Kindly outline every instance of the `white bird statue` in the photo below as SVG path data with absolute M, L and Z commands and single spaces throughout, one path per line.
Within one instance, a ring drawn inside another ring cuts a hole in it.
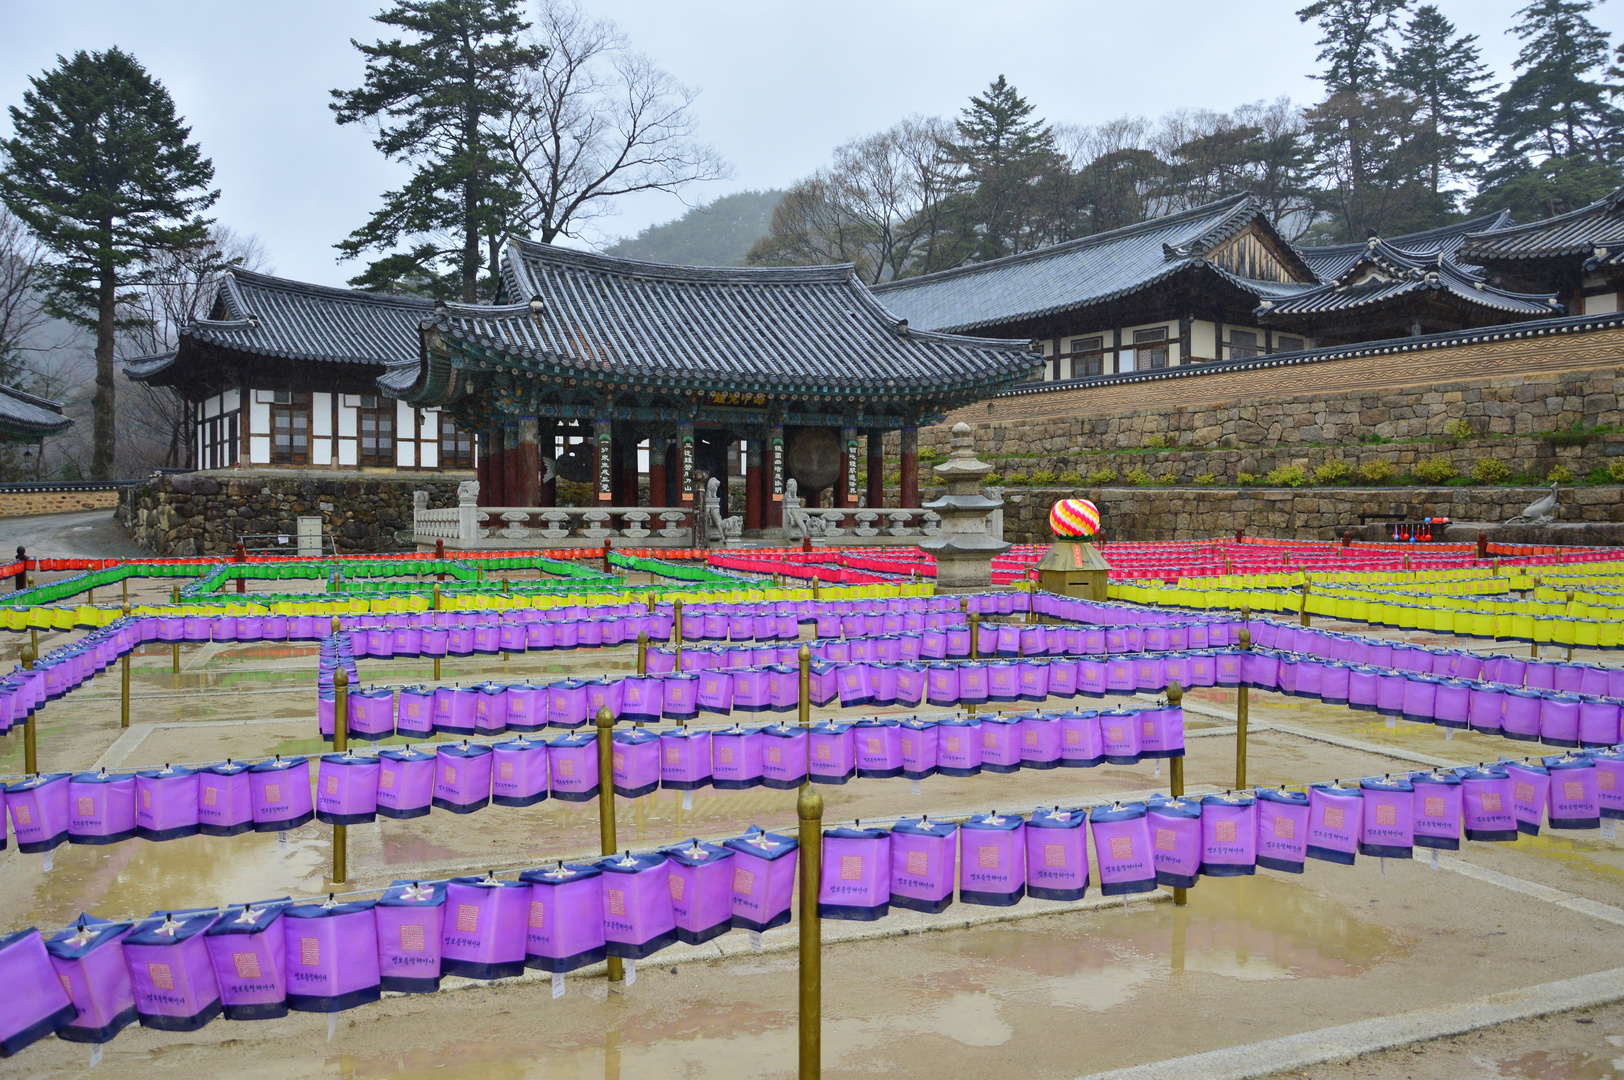
M 1557 507 L 1558 495 L 1558 484 L 1553 482 L 1549 493 L 1525 508 L 1522 513 L 1508 520 L 1505 524 L 1529 524 L 1540 525 L 1547 524 L 1555 520 L 1554 512 Z

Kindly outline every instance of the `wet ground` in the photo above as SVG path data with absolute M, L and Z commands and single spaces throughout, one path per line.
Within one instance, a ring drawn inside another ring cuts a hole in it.
M 941 933 L 827 946 L 824 962 L 826 1075 L 1067 1077 L 1434 1005 L 1623 965 L 1624 942 L 1614 924 L 1421 861 L 1361 859 L 1352 870 L 1311 862 L 1304 876 L 1202 881 L 1185 909 L 1145 902 Z M 559 1002 L 539 983 L 478 987 L 427 998 L 392 998 L 341 1016 L 332 1042 L 320 1015 L 241 1025 L 219 1021 L 194 1036 L 128 1031 L 107 1048 L 103 1067 L 131 1075 L 578 1077 L 741 1077 L 793 1075 L 796 1019 L 794 953 L 644 964 L 634 987 L 608 997 L 601 979 L 576 979 Z M 119 684 L 114 670 L 41 713 L 40 760 L 48 771 L 315 752 L 314 649 L 307 645 L 184 646 L 177 675 L 167 646 L 152 647 L 132 659 L 131 729 L 119 729 Z M 107 916 L 331 889 L 330 829 L 313 825 L 289 834 L 57 849 L 49 873 L 38 856 L 0 853 L 0 930 L 64 924 L 84 909 Z M 1253 691 L 1247 781 L 1267 784 L 1346 778 L 1422 767 L 1395 754 L 1461 763 L 1529 752 L 1526 744 L 1414 725 Z M 532 806 L 350 828 L 350 887 L 593 855 L 599 838 L 596 803 Z M 862 781 L 823 789 L 827 821 L 966 812 L 1133 796 L 1167 787 L 1168 767 L 1144 764 L 961 779 Z M 794 793 L 761 790 L 659 794 L 618 805 L 618 832 L 625 847 L 738 834 L 745 826 L 793 827 Z M 1548 834 L 1509 845 L 1468 844 L 1463 861 L 1609 905 L 1624 906 L 1624 853 L 1594 833 Z M 1623 1027 L 1544 1046 L 1527 1042 L 1541 1027 L 1449 1072 L 1369 1072 L 1369 1076 L 1602 1076 L 1598 1047 Z M 1187 786 L 1194 791 L 1235 785 L 1234 692 L 1210 689 L 1189 694 Z M 444 662 L 444 681 L 545 679 L 631 670 L 633 649 Z M 64 1076 L 83 1072 L 86 1048 L 49 1041 L 6 1063 L 5 1075 Z M 427 681 L 432 662 L 360 660 L 363 682 Z M 0 774 L 18 770 L 21 739 L 0 740 Z M 136 583 L 131 600 L 162 598 L 163 584 Z M 853 718 L 873 711 L 817 710 L 815 715 Z M 73 635 L 45 634 L 45 648 Z

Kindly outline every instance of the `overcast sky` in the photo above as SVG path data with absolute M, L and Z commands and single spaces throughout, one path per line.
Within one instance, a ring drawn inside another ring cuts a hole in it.
M 838 142 L 884 128 L 909 113 L 950 115 L 1002 73 L 1050 120 L 1089 124 L 1129 113 L 1155 115 L 1180 106 L 1218 108 L 1285 95 L 1304 102 L 1316 100 L 1314 31 L 1292 15 L 1305 0 L 1006 0 L 821 0 L 817 4 L 749 1 L 594 0 L 588 10 L 616 20 L 641 50 L 701 93 L 697 104 L 701 135 L 732 163 L 734 176 L 675 195 L 630 200 L 588 240 L 598 244 L 679 215 L 685 206 L 741 189 L 781 187 L 821 165 Z M 261 239 L 278 274 L 339 285 L 359 267 L 335 262 L 332 244 L 361 223 L 404 174 L 377 154 L 363 130 L 333 123 L 328 90 L 358 86 L 364 65 L 348 39 L 375 40 L 381 28 L 369 21 L 383 0 L 285 0 L 215 3 L 0 0 L 0 103 L 19 104 L 28 77 L 54 65 L 56 55 L 121 45 L 167 85 L 217 171 L 219 221 Z M 1480 35 L 1486 59 L 1504 78 L 1519 44 L 1504 32 L 1522 0 L 1435 0 L 1460 29 Z M 1595 19 L 1617 39 L 1624 28 L 1624 1 L 1599 7 Z

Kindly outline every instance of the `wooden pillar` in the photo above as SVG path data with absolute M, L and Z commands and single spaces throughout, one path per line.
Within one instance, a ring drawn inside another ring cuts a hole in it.
M 538 506 L 539 490 L 539 448 L 537 442 L 537 420 L 532 417 L 524 417 L 508 427 L 515 435 L 511 464 L 508 472 L 507 493 L 511 505 L 521 507 Z
M 592 435 L 592 444 L 594 468 L 594 474 L 596 478 L 596 503 L 603 505 L 612 505 L 613 493 L 613 442 L 611 421 L 607 419 L 594 420 Z
M 1120 373 L 1120 357 L 1122 341 L 1121 328 L 1113 328 L 1112 334 L 1111 359 L 1111 366 L 1108 373 Z
M 1178 340 L 1179 354 L 1176 364 L 1183 366 L 1191 362 L 1192 317 L 1187 314 L 1180 317 L 1179 324 L 1179 336 Z
M 885 492 L 884 475 L 885 467 L 883 451 L 883 433 L 876 429 L 871 429 L 867 436 L 866 454 L 867 484 L 867 504 L 869 509 L 880 509 L 885 507 Z
M 486 490 L 482 485 L 480 506 L 500 506 L 509 505 L 506 501 L 506 463 L 505 434 L 504 428 L 499 427 L 491 430 L 485 437 L 490 447 L 489 482 L 488 498 Z
M 523 472 L 523 453 L 521 447 L 521 434 L 519 422 L 515 421 L 503 424 L 503 494 L 504 502 L 498 505 L 513 506 L 525 505 L 521 500 L 524 489 Z
M 616 506 L 635 507 L 639 505 L 639 488 L 638 445 L 628 432 L 617 444 L 617 453 L 619 460 L 619 472 L 620 488 L 618 492 Z
M 669 505 L 667 497 L 667 456 L 670 440 L 662 436 L 656 436 L 649 439 L 649 507 L 664 507 Z
M 784 432 L 782 423 L 768 427 L 763 449 L 769 459 L 767 463 L 764 493 L 771 497 L 765 501 L 765 516 L 764 527 L 768 529 L 781 529 L 783 522 L 784 464 Z
M 920 508 L 918 448 L 918 429 L 914 427 L 902 428 L 900 435 L 900 476 L 901 496 L 900 505 L 904 508 Z
M 479 506 L 491 505 L 489 501 L 492 486 L 491 475 L 493 458 L 492 441 L 489 431 L 481 431 L 476 436 L 476 477 L 479 487 L 478 500 Z
M 763 505 L 765 492 L 762 443 L 758 435 L 747 442 L 744 528 L 748 531 L 757 531 L 763 527 Z

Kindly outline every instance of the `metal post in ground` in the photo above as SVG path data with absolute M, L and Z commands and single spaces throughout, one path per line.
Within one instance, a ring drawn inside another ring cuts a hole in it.
M 818 908 L 821 874 L 823 798 L 808 781 L 802 785 L 798 798 L 800 879 L 799 1008 L 799 1080 L 818 1080 L 821 1075 L 821 924 Z
M 441 607 L 441 589 L 439 584 L 433 586 L 431 605 L 431 611 L 439 611 Z M 441 658 L 437 655 L 433 660 L 433 681 L 439 681 L 441 677 Z M 443 540 L 437 541 L 437 545 L 443 545 Z
M 612 730 L 615 717 L 606 704 L 596 713 L 596 723 L 599 776 L 600 837 L 602 854 L 606 857 L 614 854 L 617 849 L 613 772 Z M 624 966 L 621 958 L 610 956 L 607 962 L 607 977 L 611 983 L 624 981 Z
M 809 645 L 802 644 L 798 652 L 799 668 L 799 722 L 803 728 L 811 726 L 810 711 L 810 673 L 811 657 Z
M 122 689 L 121 698 L 121 728 L 128 728 L 130 720 L 130 659 L 132 650 L 125 652 L 121 660 L 122 671 L 121 676 Z M 127 619 L 131 613 L 131 606 L 126 603 L 123 607 L 123 614 Z
M 969 659 L 974 660 L 979 660 L 979 636 L 980 614 L 976 612 L 971 612 L 968 617 L 969 635 Z M 976 703 L 971 702 L 967 704 L 967 713 L 971 716 L 976 715 L 977 709 Z
M 180 671 L 180 645 L 179 640 L 172 642 L 172 674 L 178 675 Z M 178 584 L 172 587 L 172 595 L 171 599 L 172 605 L 178 607 L 180 598 L 180 588 Z
M 1184 757 L 1179 756 L 1169 759 L 1170 793 L 1173 798 L 1178 799 L 1184 795 Z M 1166 693 L 1169 708 L 1182 708 L 1183 691 L 1177 680 L 1169 683 Z M 1184 906 L 1187 902 L 1187 890 L 1183 888 L 1174 888 L 1173 893 L 1175 906 Z
M 336 755 L 347 752 L 347 702 L 349 677 L 344 668 L 340 665 L 334 673 L 334 725 L 333 748 Z M 336 824 L 332 826 L 333 883 L 341 884 L 347 881 L 347 825 Z M 336 615 L 333 620 L 335 624 L 339 621 Z
M 1310 616 L 1307 606 L 1311 585 L 1309 576 L 1305 573 L 1301 596 L 1300 613 L 1300 625 L 1305 628 L 1310 626 Z
M 24 767 L 27 774 L 34 775 L 39 772 L 37 760 L 37 713 L 30 711 L 24 723 Z M 38 654 L 31 645 L 22 650 L 20 659 L 25 670 L 32 670 Z
M 682 601 L 679 596 L 673 600 L 673 620 L 672 641 L 674 645 L 676 657 L 674 670 L 682 672 L 682 628 L 683 624 L 682 607 Z
M 1241 672 L 1242 678 L 1237 687 L 1237 713 L 1236 772 L 1235 789 L 1240 790 L 1246 787 L 1247 746 L 1249 713 L 1249 689 L 1244 680 L 1244 659 Z M 1239 636 L 1240 650 L 1251 651 L 1251 634 L 1249 629 L 1242 628 Z
M 636 673 L 640 675 L 646 675 L 647 653 L 649 637 L 646 631 L 640 631 L 637 640 L 637 650 Z

